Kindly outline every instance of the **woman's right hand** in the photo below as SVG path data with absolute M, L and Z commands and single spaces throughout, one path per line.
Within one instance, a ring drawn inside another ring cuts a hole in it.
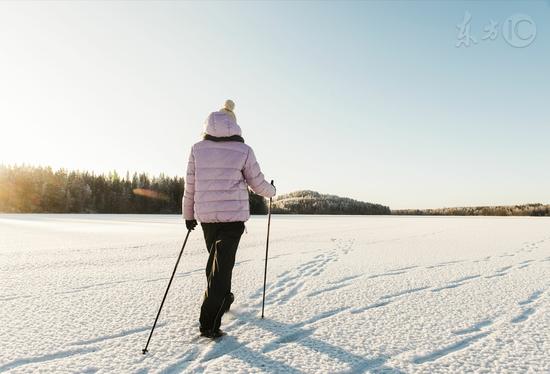
M 187 220 L 185 221 L 187 229 L 190 231 L 194 230 L 194 229 L 197 225 L 197 221 L 195 220 Z

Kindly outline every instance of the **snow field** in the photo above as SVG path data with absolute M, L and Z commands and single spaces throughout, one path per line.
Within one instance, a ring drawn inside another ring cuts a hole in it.
M 207 256 L 200 227 L 191 234 L 147 355 L 141 353 L 186 232 L 183 222 L 177 216 L 101 215 L 0 215 L 1 334 L 4 348 L 0 353 L 0 372 L 112 373 L 281 372 L 291 373 L 382 372 L 408 373 L 507 372 L 550 373 L 550 325 L 549 300 L 550 272 L 550 222 L 547 218 L 511 217 L 273 216 L 266 302 L 266 319 L 260 320 L 266 226 L 266 217 L 252 217 L 242 238 L 233 275 L 234 309 L 224 317 L 222 326 L 228 335 L 216 343 L 197 338 L 199 308 L 205 284 L 204 266 Z

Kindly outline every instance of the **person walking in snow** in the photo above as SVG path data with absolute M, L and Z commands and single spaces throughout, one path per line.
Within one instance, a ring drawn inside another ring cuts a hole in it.
M 206 118 L 203 139 L 192 146 L 187 168 L 183 201 L 183 213 L 187 229 L 192 231 L 199 221 L 202 227 L 205 241 L 209 255 L 206 267 L 207 286 L 200 312 L 200 335 L 214 339 L 224 334 L 220 329 L 222 315 L 229 309 L 234 297 L 231 291 L 231 281 L 237 248 L 245 227 L 244 223 L 250 216 L 248 186 L 257 194 L 266 197 L 273 197 L 276 192 L 275 187 L 266 181 L 251 147 L 245 144 L 234 111 L 235 103 L 228 99 L 221 110 L 212 113 Z

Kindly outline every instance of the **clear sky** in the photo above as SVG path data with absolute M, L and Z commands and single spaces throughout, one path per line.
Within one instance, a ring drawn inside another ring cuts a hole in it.
M 229 97 L 236 102 L 236 115 L 246 141 L 252 146 L 268 179 L 274 178 L 280 193 L 306 188 L 383 204 L 395 209 L 537 202 L 550 203 L 550 1 L 461 2 L 457 1 L 396 2 L 137 2 L 0 2 L 0 164 L 22 163 L 99 171 L 143 171 L 155 174 L 184 175 L 190 146 L 200 138 L 204 119 Z M 517 28 L 502 30 L 510 16 L 527 15 L 536 27 L 536 38 L 523 49 L 510 45 L 529 38 L 533 31 L 532 23 L 513 23 Z M 470 32 L 478 44 L 460 45 L 458 24 L 464 22 L 465 12 L 471 13 Z M 498 35 L 485 39 L 491 21 L 498 22 Z

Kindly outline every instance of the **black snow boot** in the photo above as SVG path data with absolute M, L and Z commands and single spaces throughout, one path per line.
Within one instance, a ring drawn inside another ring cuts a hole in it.
M 223 331 L 219 329 L 215 330 L 205 330 L 201 329 L 200 331 L 200 335 L 203 337 L 205 337 L 214 340 L 223 336 L 226 335 Z

